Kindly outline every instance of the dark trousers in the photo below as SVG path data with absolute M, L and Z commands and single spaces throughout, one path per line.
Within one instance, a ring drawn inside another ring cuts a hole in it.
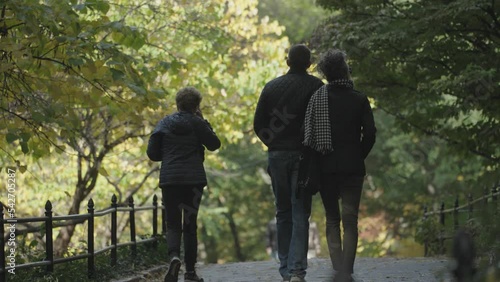
M 322 174 L 322 186 L 320 192 L 326 216 L 326 236 L 331 259 L 333 267 L 336 271 L 352 274 L 356 254 L 358 239 L 358 215 L 364 177 L 360 176 L 351 176 L 327 174 Z M 344 233 L 342 238 L 341 236 L 340 225 L 341 221 Z M 339 200 L 341 203 L 341 209 L 340 211 Z
M 166 208 L 167 236 L 168 253 L 170 257 L 180 255 L 181 243 L 182 236 L 184 240 L 184 259 L 187 271 L 193 271 L 197 260 L 197 218 L 199 207 L 203 193 L 203 186 L 170 186 L 162 189 L 163 200 Z

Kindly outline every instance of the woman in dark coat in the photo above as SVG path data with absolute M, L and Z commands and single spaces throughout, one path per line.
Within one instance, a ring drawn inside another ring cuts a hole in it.
M 334 281 L 352 281 L 352 276 L 358 240 L 358 213 L 364 178 L 366 173 L 364 161 L 374 145 L 376 130 L 372 110 L 366 95 L 354 89 L 346 59 L 345 53 L 338 50 L 330 50 L 322 55 L 317 67 L 327 80 L 328 84 L 322 87 L 311 97 L 306 114 L 304 144 L 322 153 L 320 160 L 321 172 L 321 179 L 320 192 L 326 215 L 326 236 L 333 268 L 337 271 Z M 342 221 L 344 236 L 340 235 L 340 225 Z M 339 202 L 341 202 L 341 213 Z
M 181 236 L 184 240 L 184 259 L 186 270 L 184 282 L 197 281 L 204 281 L 196 275 L 195 268 L 197 253 L 197 215 L 204 188 L 207 183 L 206 175 L 203 164 L 205 147 L 211 151 L 217 150 L 221 145 L 220 141 L 207 120 L 204 119 L 199 107 L 202 97 L 199 91 L 192 87 L 187 87 L 180 90 L 176 95 L 176 101 L 178 112 L 167 116 L 160 121 L 154 130 L 149 140 L 147 155 L 153 161 L 162 161 L 161 165 L 159 186 L 162 190 L 163 201 L 166 208 L 167 236 L 168 253 L 171 260 L 168 271 L 165 277 L 165 282 L 177 282 L 181 262 L 179 258 L 181 247 Z

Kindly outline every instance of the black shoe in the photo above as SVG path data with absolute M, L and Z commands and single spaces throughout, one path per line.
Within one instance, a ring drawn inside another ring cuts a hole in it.
M 189 271 L 184 274 L 184 281 L 187 282 L 204 282 L 203 278 L 198 277 L 195 271 Z
M 335 276 L 333 281 L 336 282 L 354 282 L 353 278 L 352 278 L 351 274 L 346 273 L 338 272 Z
M 171 261 L 169 266 L 168 271 L 164 279 L 164 282 L 177 282 L 178 280 L 178 276 L 181 265 L 182 264 L 179 258 L 177 257 L 173 257 Z

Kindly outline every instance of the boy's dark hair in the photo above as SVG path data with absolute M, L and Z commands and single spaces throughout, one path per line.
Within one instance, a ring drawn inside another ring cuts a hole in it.
M 290 67 L 301 69 L 306 69 L 310 66 L 311 62 L 311 52 L 307 46 L 303 44 L 296 44 L 291 47 L 288 53 L 287 62 Z
M 182 111 L 195 112 L 199 106 L 202 99 L 201 93 L 195 88 L 193 87 L 186 87 L 179 90 L 176 95 L 176 102 L 178 109 Z
M 333 50 L 329 50 L 322 54 L 318 63 L 317 67 L 318 71 L 324 75 L 328 82 L 339 79 L 350 79 L 350 74 L 349 76 L 350 71 L 349 67 L 346 61 L 347 56 L 345 52 L 340 50 L 334 49 Z

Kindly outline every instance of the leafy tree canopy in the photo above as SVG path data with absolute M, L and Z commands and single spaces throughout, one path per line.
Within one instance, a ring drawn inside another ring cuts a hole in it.
M 317 25 L 327 18 L 329 14 L 329 11 L 316 5 L 314 0 L 260 0 L 258 4 L 259 14 L 262 17 L 269 17 L 270 19 L 278 21 L 285 29 L 284 33 L 289 39 L 292 44 L 303 43 L 308 41 Z
M 369 95 L 375 98 L 377 107 L 398 118 L 398 126 L 407 132 L 414 130 L 420 134 L 436 136 L 452 145 L 456 154 L 465 157 L 469 152 L 483 157 L 484 171 L 491 173 L 499 169 L 500 159 L 500 98 L 498 69 L 500 36 L 499 6 L 493 1 L 485 0 L 477 1 L 467 0 L 445 1 L 362 1 L 318 0 L 319 4 L 336 12 L 328 22 L 317 29 L 313 41 L 315 46 L 320 49 L 337 48 L 346 50 L 357 85 Z
M 34 162 L 54 164 L 66 166 L 73 179 L 74 189 L 57 187 L 60 198 L 66 200 L 69 213 L 79 213 L 81 204 L 89 195 L 111 194 L 93 190 L 103 176 L 117 192 L 130 195 L 136 192 L 158 168 L 147 161 L 144 153 L 149 133 L 160 118 L 176 110 L 174 95 L 180 88 L 188 85 L 196 87 L 205 95 L 201 108 L 225 144 L 238 142 L 250 131 L 254 104 L 265 81 L 278 75 L 283 65 L 287 40 L 279 38 L 284 29 L 277 24 L 258 19 L 257 1 L 223 0 L 199 1 L 157 1 L 115 0 L 69 1 L 49 0 L 45 1 L 7 0 L 0 3 L 0 65 L 1 89 L 0 112 L 2 116 L 0 148 L 6 153 L 0 156 L 2 166 L 18 164 L 28 170 L 35 179 L 43 173 L 41 167 L 34 166 Z M 54 246 L 60 251 L 65 251 L 75 228 L 62 228 Z M 215 154 L 207 157 L 207 165 L 225 169 L 225 162 Z M 45 181 L 58 181 L 56 174 Z M 150 181 L 150 185 L 155 188 L 157 181 Z

